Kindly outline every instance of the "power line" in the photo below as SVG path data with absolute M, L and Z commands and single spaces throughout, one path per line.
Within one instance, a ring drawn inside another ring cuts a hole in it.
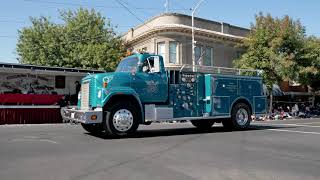
M 139 9 L 134 5 L 131 3 L 131 4 L 127 1 L 122 0 L 122 2 L 123 2 L 128 6 L 126 7 L 130 7 L 130 9 L 135 10 L 139 10 L 141 12 L 142 11 L 144 15 L 147 13 L 152 16 L 155 15 L 153 13 L 151 14 L 152 13 L 145 11 L 149 9 Z M 156 10 L 158 9 L 153 9 Z
M 71 43 L 83 42 L 85 41 L 98 39 L 106 37 L 105 35 L 98 35 L 100 36 L 96 36 L 87 38 L 84 38 L 74 39 L 67 42 Z M 0 35 L 0 38 L 7 38 L 14 39 L 18 39 L 18 36 L 1 35 Z M 110 29 L 111 27 L 111 29 L 121 27 L 134 27 L 132 26 L 125 26 L 111 25 Z M 9 19 L 8 21 L 6 20 L 2 22 L 9 22 Z M 16 21 L 19 22 L 21 21 Z M 0 21 L 1 23 L 1 19 Z
M 9 20 L 0 20 L 0 23 L 11 23 L 24 24 L 31 23 L 30 21 L 16 20 L 11 20 L 7 19 Z M 122 25 L 112 24 L 112 26 L 111 24 L 112 28 L 122 28 L 133 27 L 136 25 Z M 59 25 L 64 25 L 60 23 L 61 24 L 56 24 Z
M 0 38 L 12 38 L 16 39 L 18 37 L 16 36 L 3 35 L 0 35 Z
M 125 5 L 119 0 L 114 0 L 118 3 L 124 8 L 132 15 L 137 19 L 144 25 L 151 29 L 151 27 L 146 24 L 143 24 L 146 22 L 143 20 L 134 13 Z
M 108 6 L 96 6 L 94 7 L 112 8 L 123 8 L 125 9 L 138 20 L 145 26 L 146 26 L 150 29 L 152 29 L 151 27 L 146 24 L 145 23 L 144 25 L 145 21 L 135 14 L 129 7 L 124 4 L 125 2 L 119 0 L 115 0 L 117 3 L 121 5 L 121 7 L 114 6 L 110 7 L 112 6 L 106 7 Z M 62 3 L 49 1 L 39 0 L 25 0 L 23 1 L 34 2 L 47 3 L 59 5 L 67 5 L 78 6 L 82 6 L 81 4 L 71 3 Z M 96 39 L 100 38 L 105 37 L 104 35 L 100 35 L 95 37 L 76 39 L 78 40 L 74 40 L 68 41 L 72 43 L 73 43 Z M 11 23 L 11 22 L 18 23 L 25 23 L 25 21 L 13 20 L 0 20 L 0 22 Z M 17 38 L 17 36 L 12 36 L 0 35 L 0 38 Z M 133 10 L 136 9 L 148 9 L 161 10 L 163 9 L 155 8 L 132 8 Z M 133 27 L 131 26 L 119 26 L 116 25 L 114 26 L 115 28 L 120 27 Z M 128 3 L 125 4 L 129 5 Z
M 27 21 L 13 20 L 0 20 L 0 23 L 27 23 Z
M 37 0 L 23 0 L 23 1 L 35 3 L 49 4 L 60 5 L 75 6 L 84 6 L 83 4 L 73 3 L 69 3 L 55 2 L 51 1 Z M 93 7 L 108 8 L 119 8 L 121 7 L 111 6 L 104 6 L 96 5 Z
M 88 6 L 90 7 L 90 5 L 85 5 L 77 3 L 66 3 L 50 1 L 42 0 L 22 0 L 26 2 L 37 3 L 48 4 L 59 5 L 76 6 Z M 117 9 L 121 9 L 125 7 L 118 6 L 114 6 L 98 5 L 93 5 L 92 7 L 100 8 Z M 133 7 L 133 9 L 142 10 L 151 10 L 158 11 L 163 9 L 151 7 Z M 178 10 L 184 10 L 182 9 L 175 9 Z

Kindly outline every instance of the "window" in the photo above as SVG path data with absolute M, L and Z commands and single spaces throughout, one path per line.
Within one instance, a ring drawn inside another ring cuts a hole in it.
M 177 49 L 178 45 L 177 47 L 177 42 L 170 42 L 169 45 L 169 63 L 171 63 L 176 64 L 177 60 Z
M 135 71 L 136 67 L 137 69 L 138 59 L 135 57 L 128 57 L 124 59 L 119 63 L 119 64 L 116 70 L 116 72 L 130 72 Z
M 163 58 L 163 61 L 166 62 L 165 59 L 165 53 L 166 55 L 165 48 L 165 42 L 159 42 L 157 45 L 157 52 L 159 56 L 160 54 Z
M 242 51 L 236 51 L 234 59 L 240 59 L 243 53 Z
M 212 51 L 213 51 L 211 47 L 205 47 L 204 49 L 205 53 L 204 51 L 204 56 L 202 65 L 206 66 L 210 66 L 214 65 L 212 63 Z
M 201 63 L 202 61 L 201 58 L 202 60 L 201 56 L 202 52 L 201 54 L 201 49 L 203 49 L 199 46 L 196 46 L 195 49 L 195 57 L 196 65 L 200 65 L 203 63 Z
M 146 73 L 150 73 L 153 71 L 150 69 L 154 68 L 154 60 L 152 57 L 147 59 L 143 62 L 142 69 L 142 71 Z
M 55 76 L 55 87 L 58 89 L 64 89 L 65 87 L 65 76 Z
M 195 47 L 195 56 L 196 64 L 199 65 L 207 66 L 211 66 L 213 65 L 212 61 L 213 55 L 213 48 L 209 47 L 206 47 L 200 46 L 199 45 Z
M 160 63 L 160 59 L 159 56 L 151 56 L 144 60 L 144 61 L 142 65 L 142 72 L 149 73 L 157 73 L 161 71 Z

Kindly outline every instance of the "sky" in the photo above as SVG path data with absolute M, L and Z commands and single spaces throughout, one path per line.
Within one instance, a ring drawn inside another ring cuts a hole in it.
M 113 25 L 117 25 L 116 31 L 120 34 L 125 32 L 130 28 L 140 24 L 144 21 L 165 12 L 165 0 L 119 0 L 129 7 L 134 16 L 124 8 L 115 0 L 47 0 L 7 0 L 1 2 L 0 9 L 0 62 L 17 63 L 18 56 L 16 50 L 16 46 L 18 35 L 18 30 L 30 26 L 30 22 L 29 17 L 36 17 L 43 16 L 50 17 L 53 22 L 62 23 L 59 17 L 59 10 L 70 9 L 75 10 L 80 7 L 94 9 L 110 20 Z M 288 15 L 297 21 L 298 18 L 306 28 L 307 35 L 312 35 L 320 37 L 320 13 L 319 9 L 320 5 L 320 0 L 263 0 L 204 0 L 197 12 L 195 16 L 216 21 L 223 22 L 242 27 L 249 28 L 251 23 L 254 22 L 254 15 L 260 12 L 269 13 L 273 16 L 280 17 Z M 190 8 L 194 7 L 198 0 L 169 0 L 169 12 L 176 12 L 191 15 Z

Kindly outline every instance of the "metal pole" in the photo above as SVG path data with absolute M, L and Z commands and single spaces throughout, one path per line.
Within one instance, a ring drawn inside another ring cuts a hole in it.
M 195 46 L 194 31 L 194 9 L 192 12 L 192 59 L 193 71 L 195 71 L 195 64 L 196 66 L 195 59 Z
M 194 16 L 195 12 L 200 5 L 204 0 L 199 0 L 196 5 L 192 10 L 192 59 L 193 71 L 195 71 L 196 60 L 195 59 L 195 42 L 194 27 Z
M 166 0 L 166 13 L 168 13 L 169 9 L 169 0 Z

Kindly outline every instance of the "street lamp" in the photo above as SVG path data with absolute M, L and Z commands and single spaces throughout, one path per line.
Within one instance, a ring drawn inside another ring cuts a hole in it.
M 204 0 L 199 0 L 194 8 L 192 8 L 192 56 L 193 70 L 195 71 L 196 60 L 195 57 L 195 44 L 194 29 L 194 15 L 196 11 L 200 5 Z

